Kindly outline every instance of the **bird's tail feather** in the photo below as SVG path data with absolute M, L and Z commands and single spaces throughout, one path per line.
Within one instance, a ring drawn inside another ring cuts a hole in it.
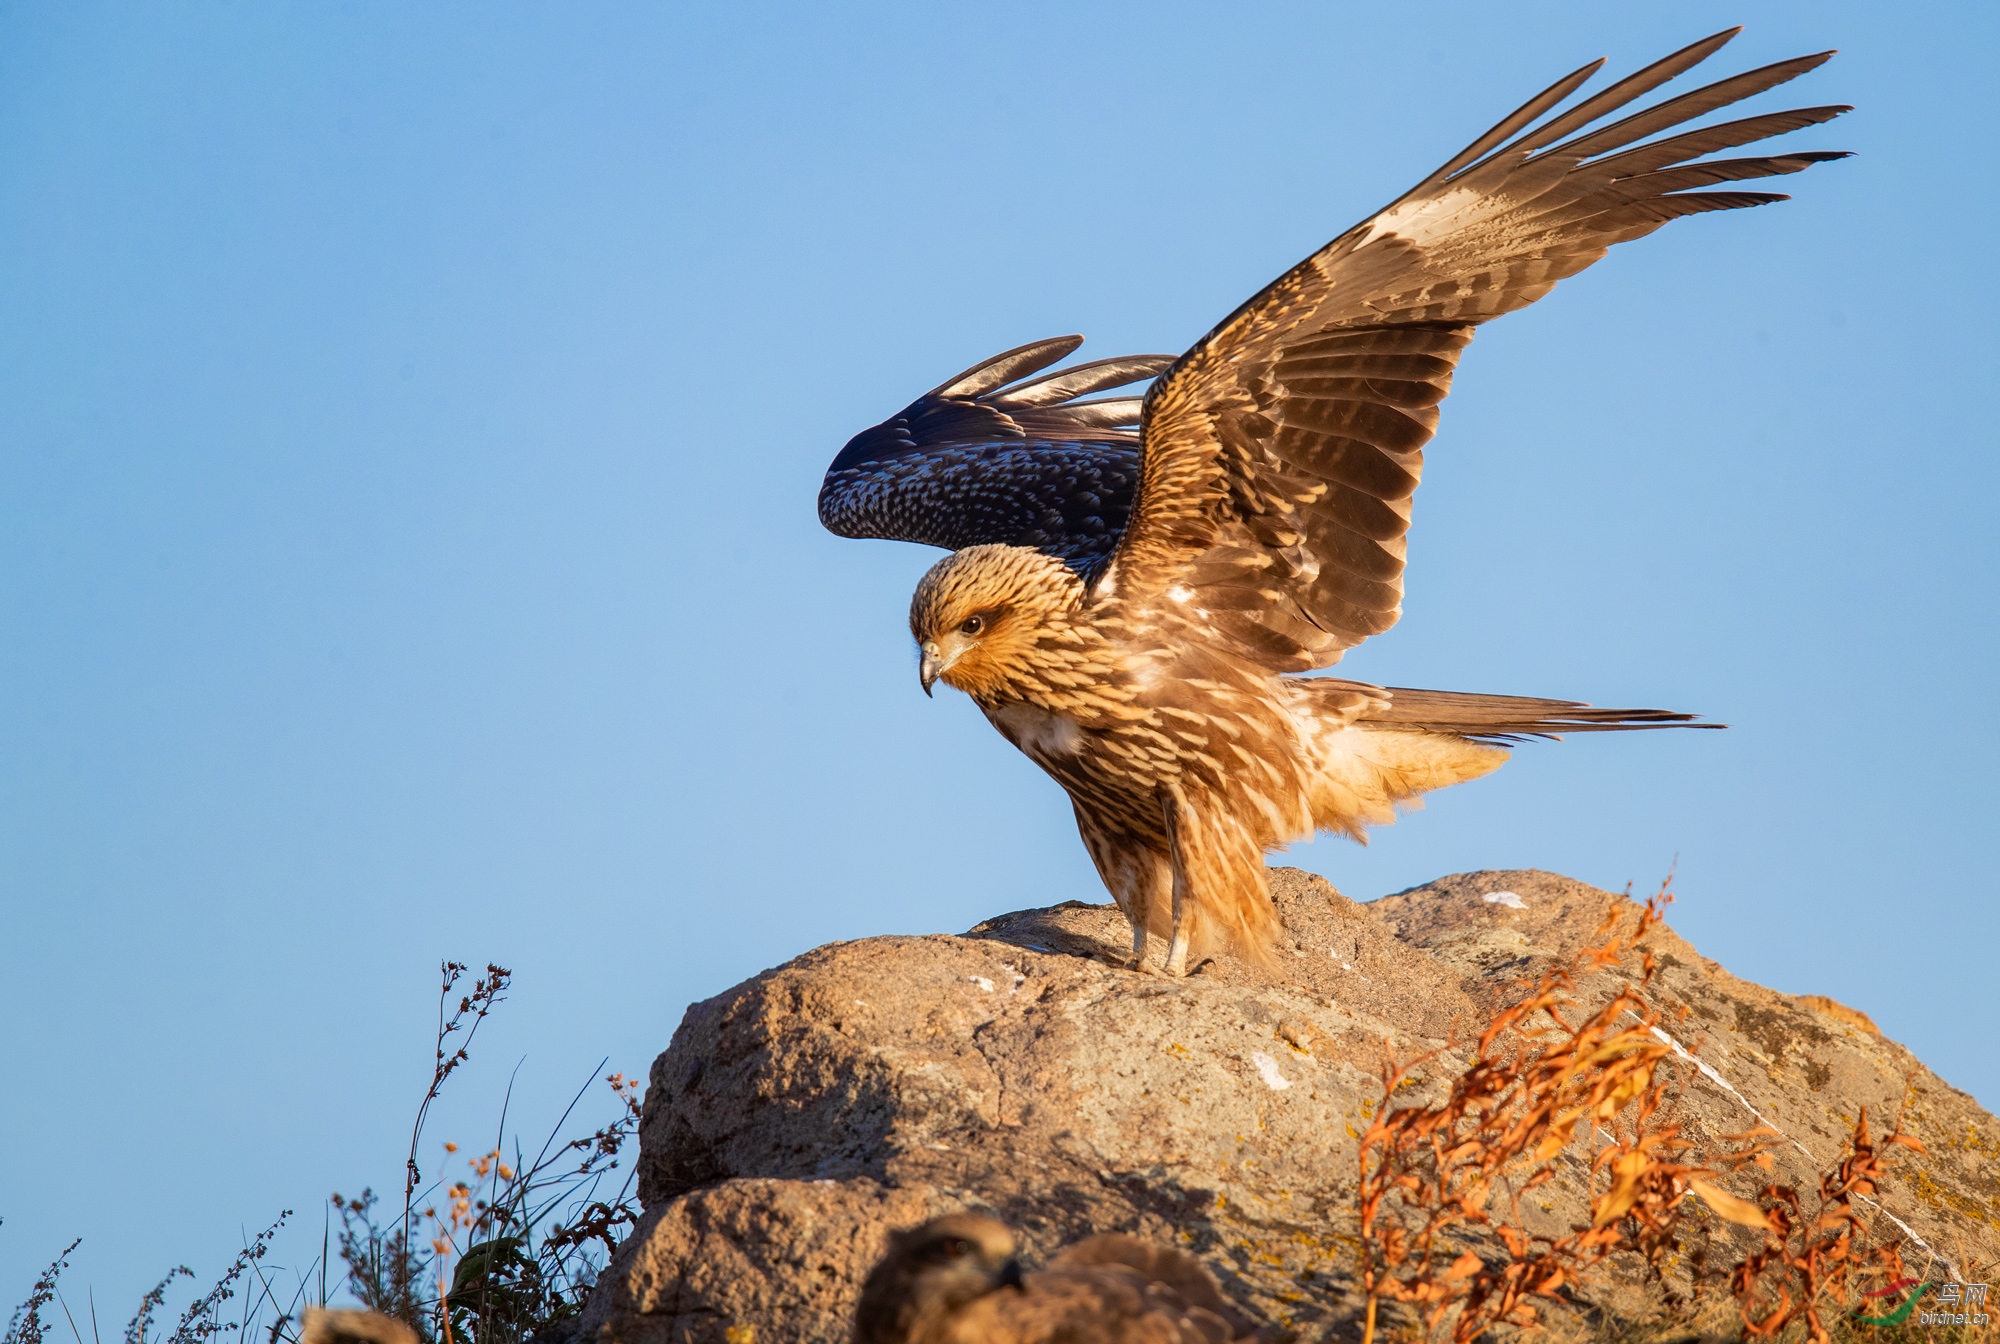
M 1693 714 L 1653 709 L 1605 709 L 1567 700 L 1404 688 L 1381 688 L 1377 695 L 1362 708 L 1354 721 L 1365 726 L 1446 734 L 1493 744 L 1517 743 L 1530 738 L 1558 738 L 1571 733 L 1687 728 L 1714 729 L 1727 725 L 1701 721 Z
M 1310 748 L 1317 765 L 1309 796 L 1315 828 L 1343 833 L 1365 843 L 1367 828 L 1392 822 L 1398 809 L 1420 806 L 1420 795 L 1488 774 L 1508 758 L 1506 747 L 1530 738 L 1556 738 L 1575 732 L 1723 726 L 1696 722 L 1693 715 L 1648 709 L 1598 709 L 1577 702 L 1538 698 L 1384 687 L 1332 678 L 1289 679 L 1310 701 Z

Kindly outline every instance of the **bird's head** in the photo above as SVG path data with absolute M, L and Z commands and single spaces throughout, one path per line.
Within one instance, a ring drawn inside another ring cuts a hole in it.
M 912 601 L 910 624 L 920 652 L 920 676 L 927 695 L 937 679 L 973 695 L 1002 688 L 1009 670 L 1028 654 L 1037 638 L 1083 599 L 1083 584 L 1063 561 L 1028 547 L 981 545 L 957 551 L 934 566 L 919 583 Z
M 938 1218 L 915 1228 L 891 1234 L 889 1251 L 864 1282 L 857 1314 L 856 1344 L 883 1344 L 927 1336 L 928 1328 L 978 1299 L 1004 1288 L 1021 1288 L 1022 1280 L 1013 1237 L 1005 1225 L 985 1215 L 962 1213 Z

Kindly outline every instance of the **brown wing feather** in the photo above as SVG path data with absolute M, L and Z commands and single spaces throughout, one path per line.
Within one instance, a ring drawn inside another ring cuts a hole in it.
M 1188 1302 L 1171 1286 L 1120 1263 L 1053 1268 L 1028 1274 L 1021 1292 L 1001 1291 L 982 1298 L 961 1312 L 946 1336 L 953 1340 L 979 1340 L 989 1344 L 1228 1344 L 1237 1335 L 1230 1321 L 1203 1307 Z
M 1188 1306 L 1200 1308 L 1227 1322 L 1233 1337 L 1247 1337 L 1254 1332 L 1254 1324 L 1223 1297 L 1212 1275 L 1197 1257 L 1182 1249 L 1162 1245 L 1123 1233 L 1099 1233 L 1066 1247 L 1052 1260 L 1051 1269 L 1071 1269 L 1100 1265 L 1121 1264 L 1174 1291 Z
M 1840 154 L 1802 153 L 1691 163 L 1700 156 L 1829 120 L 1847 108 L 1819 107 L 1755 116 L 1635 146 L 1636 142 L 1780 84 L 1823 63 L 1832 53 L 1802 57 L 1731 77 L 1590 131 L 1589 127 L 1711 55 L 1734 35 L 1735 29 L 1693 44 L 1529 130 L 1598 68 L 1589 65 L 1544 90 L 1389 208 L 1334 240 L 1236 311 L 1163 375 L 1146 400 L 1138 501 L 1111 564 L 1094 589 L 1099 597 L 1171 594 L 1207 614 L 1213 629 L 1240 654 L 1278 672 L 1321 668 L 1399 619 L 1409 509 L 1457 360 L 1478 324 L 1529 304 L 1621 242 L 1647 234 L 1674 217 L 1785 199 L 1767 192 L 1694 190 L 1701 186 L 1790 174 Z

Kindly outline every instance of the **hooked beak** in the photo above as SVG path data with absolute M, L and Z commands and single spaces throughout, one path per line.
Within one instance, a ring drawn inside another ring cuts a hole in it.
M 934 685 L 946 666 L 936 641 L 927 641 L 921 646 L 920 679 L 924 691 L 927 696 L 932 696 Z
M 1024 1290 L 1022 1267 L 1018 1259 L 1011 1258 L 1004 1264 L 998 1279 L 997 1287 L 1011 1287 L 1018 1290 Z

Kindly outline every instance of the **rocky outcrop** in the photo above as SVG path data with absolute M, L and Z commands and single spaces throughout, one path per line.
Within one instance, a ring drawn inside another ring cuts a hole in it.
M 1275 870 L 1272 882 L 1288 941 L 1274 969 L 1214 960 L 1179 982 L 1125 970 L 1128 933 L 1115 908 L 1075 903 L 995 917 L 961 936 L 889 937 L 827 945 L 691 1008 L 653 1069 L 641 1128 L 640 1189 L 646 1213 L 601 1280 L 583 1324 L 594 1337 L 637 1344 L 846 1340 L 858 1287 L 893 1229 L 968 1206 L 990 1210 L 1017 1229 L 1031 1261 L 1094 1231 L 1124 1231 L 1194 1250 L 1237 1304 L 1277 1338 L 1352 1338 L 1356 1136 L 1380 1096 L 1380 1061 L 1442 1050 L 1420 1070 L 1418 1097 L 1464 1061 L 1448 1042 L 1468 1037 L 1543 970 L 1592 943 L 1604 913 L 1625 899 L 1549 873 L 1464 873 L 1362 906 L 1297 870 Z M 1883 1192 L 1881 1216 L 1908 1239 L 1913 1268 L 1931 1254 L 1991 1262 L 2000 1249 L 2000 1122 L 1878 1033 L 1863 1014 L 1818 997 L 1793 998 L 1734 978 L 1664 927 L 1648 937 L 1662 967 L 1653 987 L 1678 1043 L 1698 1055 L 1676 1065 L 1674 1116 L 1702 1143 L 1766 1122 L 1782 1132 L 1778 1177 L 1810 1191 L 1865 1105 L 1873 1118 L 1896 1116 L 1930 1148 Z M 1709 1219 L 1673 1272 L 1688 1303 L 1672 1304 L 1632 1266 L 1612 1265 L 1584 1291 L 1574 1329 L 1595 1315 L 1682 1329 L 1733 1320 L 1715 1287 L 1749 1234 Z M 1523 1212 L 1537 1230 L 1565 1229 L 1584 1216 L 1586 1159 L 1569 1181 L 1541 1188 Z M 1607 971 L 1579 988 L 1586 999 L 1623 981 Z

